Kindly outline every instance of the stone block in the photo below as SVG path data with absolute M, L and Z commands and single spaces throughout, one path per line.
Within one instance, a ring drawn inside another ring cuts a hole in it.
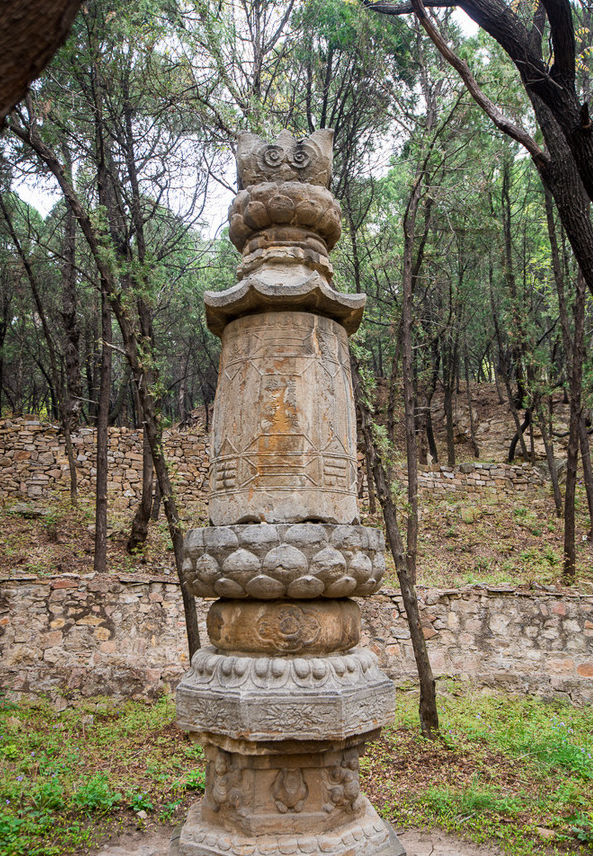
M 249 315 L 230 322 L 222 334 L 221 368 L 213 424 L 211 473 L 210 516 L 213 523 L 219 526 L 249 521 L 300 522 L 313 518 L 335 523 L 355 523 L 358 519 L 355 420 L 346 332 L 340 324 L 328 318 L 304 312 L 275 311 Z M 245 401 L 251 402 L 248 408 L 242 406 Z
M 168 856 L 300 856 L 305 853 L 311 856 L 405 856 L 405 851 L 392 829 L 385 821 L 381 820 L 366 798 L 360 797 L 364 805 L 362 814 L 337 829 L 318 832 L 304 821 L 302 833 L 296 838 L 294 833 L 267 833 L 252 837 L 238 832 L 231 832 L 220 825 L 204 822 L 202 804 L 198 803 L 190 811 L 186 822 L 180 832 L 179 838 L 172 841 Z M 278 812 L 278 824 L 289 826 L 287 813 Z M 290 812 L 298 822 L 300 812 Z
M 218 601 L 210 607 L 207 623 L 209 638 L 218 649 L 233 652 L 240 651 L 247 654 L 296 653 L 313 654 L 347 651 L 356 646 L 360 638 L 360 610 L 357 604 L 351 600 L 328 601 L 313 600 L 306 603 L 233 601 Z

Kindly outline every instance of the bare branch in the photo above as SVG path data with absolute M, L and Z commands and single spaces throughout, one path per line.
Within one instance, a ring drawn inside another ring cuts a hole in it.
M 423 27 L 443 57 L 459 74 L 472 97 L 501 131 L 517 141 L 526 148 L 539 168 L 543 167 L 548 161 L 548 157 L 535 141 L 525 130 L 508 119 L 496 105 L 482 92 L 467 63 L 456 55 L 448 45 L 440 32 L 429 18 L 423 0 L 411 0 L 414 11 Z

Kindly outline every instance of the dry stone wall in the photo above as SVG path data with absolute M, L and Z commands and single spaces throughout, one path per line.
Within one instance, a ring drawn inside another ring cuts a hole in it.
M 104 575 L 42 577 L 24 576 L 0 580 L 0 687 L 28 695 L 46 694 L 62 707 L 77 697 L 103 694 L 118 697 L 150 697 L 173 689 L 188 666 L 182 605 L 177 582 L 172 576 Z M 553 591 L 526 591 L 511 588 L 474 586 L 459 590 L 419 589 L 421 619 L 433 668 L 437 676 L 452 676 L 581 703 L 593 703 L 593 596 L 580 594 L 560 595 Z M 384 588 L 372 598 L 359 600 L 363 615 L 363 641 L 378 655 L 380 666 L 398 683 L 415 678 L 416 671 L 401 597 L 395 590 Z M 198 601 L 202 636 L 205 641 L 205 616 L 210 600 Z
M 37 500 L 56 492 L 69 491 L 70 481 L 64 439 L 57 426 L 26 417 L 0 420 L 0 496 L 25 498 Z M 206 500 L 208 487 L 208 437 L 199 425 L 187 430 L 170 429 L 164 432 L 163 440 L 173 479 L 184 508 Z M 142 430 L 111 427 L 109 431 L 108 472 L 108 491 L 111 507 L 120 510 L 135 506 L 140 501 L 142 485 Z M 81 493 L 89 493 L 95 489 L 96 430 L 92 428 L 81 428 L 72 437 L 78 471 L 78 485 Z
M 454 467 L 435 465 L 419 468 L 418 479 L 419 487 L 437 492 L 457 491 L 468 493 L 490 490 L 495 492 L 508 493 L 527 490 L 532 485 L 544 484 L 544 479 L 540 471 L 528 463 L 516 465 L 497 463 L 467 462 Z M 397 469 L 396 474 L 401 481 L 407 481 L 407 472 L 403 469 Z
M 29 417 L 0 420 L 0 497 L 42 499 L 55 491 L 69 491 L 69 473 L 63 437 L 57 426 Z M 456 491 L 469 493 L 487 490 L 502 493 L 527 490 L 531 485 L 544 483 L 541 473 L 528 464 L 519 465 L 474 462 L 452 467 L 436 465 L 419 468 L 419 488 L 439 492 Z M 208 487 L 209 443 L 208 436 L 198 424 L 186 430 L 170 429 L 164 432 L 164 443 L 181 506 L 190 508 L 207 500 Z M 135 506 L 140 499 L 142 480 L 142 430 L 112 427 L 109 431 L 108 486 L 111 507 L 120 510 Z M 94 491 L 95 481 L 96 431 L 91 428 L 81 428 L 73 436 L 78 472 L 79 490 L 83 493 Z M 407 478 L 406 470 L 398 469 L 395 474 L 404 483 Z M 366 479 L 361 468 L 361 489 L 366 496 Z M 362 467 L 363 457 L 359 453 L 358 462 Z

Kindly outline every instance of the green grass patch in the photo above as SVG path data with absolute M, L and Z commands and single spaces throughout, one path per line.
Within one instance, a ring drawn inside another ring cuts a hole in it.
M 201 748 L 192 745 L 187 736 L 178 731 L 174 723 L 174 706 L 171 699 L 164 698 L 154 704 L 128 702 L 117 707 L 110 701 L 90 703 L 84 707 L 57 713 L 48 705 L 4 704 L 0 710 L 0 853 L 6 856 L 56 856 L 85 853 L 112 832 L 123 828 L 143 826 L 146 820 L 138 812 L 146 813 L 148 822 L 174 823 L 179 821 L 204 785 L 204 762 Z
M 484 691 L 452 681 L 439 682 L 439 710 L 442 739 L 436 743 L 423 739 L 419 734 L 416 694 L 408 692 L 398 693 L 396 720 L 363 762 L 364 787 L 385 816 L 397 826 L 439 827 L 477 842 L 495 842 L 504 853 L 517 855 L 593 853 L 593 713 L 590 708 L 576 708 L 531 697 Z
M 477 842 L 494 842 L 509 856 L 593 854 L 593 710 L 546 702 L 536 698 L 484 691 L 452 680 L 443 680 L 437 685 L 442 738 L 436 743 L 423 739 L 419 731 L 416 691 L 410 686 L 398 692 L 396 720 L 361 760 L 362 787 L 382 813 L 400 827 L 439 827 Z M 175 728 L 173 702 L 165 697 L 156 703 L 132 702 L 117 706 L 107 700 L 57 714 L 49 705 L 7 704 L 0 708 L 0 853 L 7 856 L 82 856 L 113 832 L 157 823 L 178 824 L 204 787 L 205 765 L 202 749 Z

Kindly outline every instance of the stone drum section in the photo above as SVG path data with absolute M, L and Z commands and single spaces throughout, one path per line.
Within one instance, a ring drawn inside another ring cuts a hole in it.
M 365 297 L 338 293 L 331 286 L 332 269 L 328 253 L 340 236 L 340 208 L 330 191 L 333 131 L 322 130 L 301 141 L 284 132 L 271 145 L 252 134 L 240 134 L 237 151 L 239 193 L 229 211 L 230 237 L 242 254 L 238 284 L 226 292 L 205 294 L 208 327 L 222 339 L 221 365 L 213 419 L 209 509 L 211 526 L 189 532 L 184 545 L 184 574 L 195 597 L 216 598 L 206 618 L 210 645 L 197 652 L 177 691 L 178 723 L 204 745 L 207 760 L 206 791 L 171 844 L 170 856 L 275 856 L 294 854 L 337 856 L 406 856 L 390 825 L 383 822 L 359 788 L 359 758 L 365 746 L 394 715 L 394 686 L 378 668 L 375 655 L 360 647 L 360 608 L 349 596 L 369 596 L 379 589 L 385 566 L 383 534 L 359 524 L 357 505 L 356 426 L 350 372 L 348 337 L 360 324 Z

